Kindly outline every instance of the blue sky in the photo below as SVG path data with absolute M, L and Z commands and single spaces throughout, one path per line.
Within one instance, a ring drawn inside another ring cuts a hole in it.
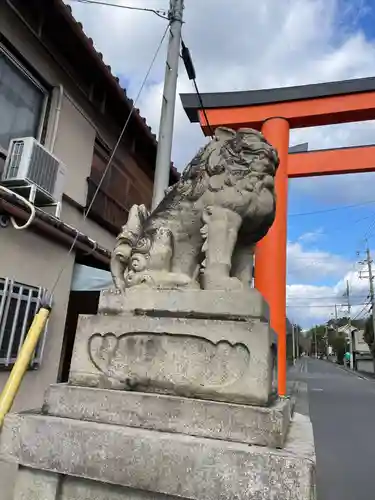
M 184 14 L 183 37 L 192 52 L 200 92 L 217 92 L 269 88 L 375 76 L 375 0 L 264 0 L 260 2 L 239 0 L 188 0 Z M 364 251 L 364 237 L 368 232 L 375 257 L 375 203 L 361 204 L 375 200 L 375 173 L 290 180 L 288 230 L 288 316 L 305 327 L 329 319 L 335 302 L 340 304 L 346 280 L 350 281 L 351 291 L 358 304 L 366 300 L 369 285 L 358 279 L 357 250 Z M 165 21 L 155 15 L 103 6 L 83 5 L 72 2 L 73 12 L 115 73 L 120 78 L 130 97 L 135 98 L 165 29 Z M 310 149 L 322 149 L 375 143 L 375 122 L 366 122 L 292 131 L 290 145 L 308 141 Z M 190 123 L 177 98 L 172 160 L 181 171 L 205 140 L 198 125 Z M 139 100 L 136 105 L 157 134 L 164 74 L 165 42 Z M 167 8 L 169 0 L 112 0 L 113 3 L 154 8 Z M 178 92 L 193 92 L 193 87 L 180 67 Z M 360 306 L 353 309 L 353 316 L 361 312 Z M 319 212 L 308 215 L 295 215 Z

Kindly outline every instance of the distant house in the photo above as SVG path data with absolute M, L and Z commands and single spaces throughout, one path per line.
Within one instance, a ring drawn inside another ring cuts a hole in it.
M 120 227 L 125 223 L 129 209 L 133 203 L 143 203 L 150 208 L 157 146 L 157 142 L 145 119 L 135 110 L 110 170 L 99 188 L 100 180 L 112 149 L 133 105 L 104 61 L 62 0 L 2 0 L 0 4 L 0 180 L 6 163 L 12 161 L 12 174 L 18 171 L 18 159 L 27 163 L 28 172 L 43 172 L 39 180 L 44 190 L 38 190 L 35 200 L 36 216 L 27 230 L 15 230 L 8 217 L 13 216 L 20 225 L 29 218 L 29 211 L 14 193 L 28 197 L 30 189 L 5 183 L 12 192 L 0 192 L 0 392 L 3 387 L 44 290 L 50 290 L 63 263 L 65 268 L 54 291 L 52 316 L 15 402 L 14 410 L 19 411 L 30 407 L 41 408 L 45 389 L 50 383 L 66 380 L 78 313 L 95 313 L 97 294 L 70 291 L 80 265 L 108 270 L 110 254 Z M 0 463 L 1 500 L 11 499 L 13 467 Z M 58 194 L 56 176 L 60 162 L 66 169 L 62 192 Z M 87 220 L 83 221 L 83 213 L 92 201 L 94 192 L 100 188 Z M 56 206 L 42 206 L 51 193 Z M 14 138 L 34 138 L 26 142 L 22 141 L 11 147 Z M 177 171 L 171 168 L 170 183 L 177 181 Z M 67 251 L 76 237 L 76 243 L 69 257 Z M 47 172 L 46 162 L 52 165 Z
M 359 371 L 370 373 L 374 374 L 374 361 L 370 350 L 368 344 L 364 340 L 364 330 L 355 330 L 353 337 L 353 345 L 355 364 L 355 369 Z
M 349 329 L 349 325 L 346 325 L 338 329 L 338 332 L 346 336 L 348 343 L 350 340 L 350 333 L 351 331 L 353 353 L 354 361 L 354 367 L 356 370 L 370 373 L 374 373 L 374 362 L 369 348 L 367 343 L 363 340 L 364 331 L 352 326 Z

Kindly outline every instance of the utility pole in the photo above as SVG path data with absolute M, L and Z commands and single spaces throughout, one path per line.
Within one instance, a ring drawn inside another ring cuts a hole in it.
M 296 339 L 296 356 L 298 360 L 300 357 L 300 349 L 299 345 L 300 331 L 300 327 L 296 328 L 296 334 L 297 332 Z
M 367 261 L 369 277 L 370 297 L 371 301 L 372 317 L 372 321 L 374 334 L 375 336 L 375 302 L 374 289 L 374 285 L 373 281 L 374 279 L 372 271 L 372 261 L 369 247 L 367 245 L 366 255 L 367 253 Z
M 326 356 L 328 360 L 329 357 L 329 347 L 328 330 L 328 324 L 326 324 L 325 327 L 325 331 L 326 347 Z
M 184 0 L 170 0 L 169 18 L 170 22 L 170 33 L 168 47 L 161 112 L 156 163 L 153 190 L 152 210 L 154 210 L 163 198 L 169 183 L 171 157 L 173 133 L 178 71 L 181 41 L 181 32 L 184 4 Z
M 314 337 L 315 353 L 315 358 L 319 357 L 317 355 L 317 339 L 316 330 L 316 326 L 314 326 Z
M 296 324 L 292 323 L 292 342 L 293 346 L 292 347 L 293 365 L 295 364 L 296 357 L 296 353 L 295 336 L 295 325 Z
M 335 303 L 335 326 L 336 338 L 338 335 L 338 317 L 337 306 Z
M 349 336 L 349 340 L 350 360 L 350 367 L 353 371 L 354 366 L 353 363 L 353 346 L 351 318 L 351 310 L 350 295 L 350 291 L 349 282 L 347 279 L 346 285 L 347 283 L 346 292 L 348 307 L 348 318 Z
M 374 278 L 372 268 L 372 264 L 373 262 L 371 256 L 370 250 L 367 242 L 366 256 L 366 260 L 365 261 L 360 263 L 362 264 L 366 263 L 367 265 L 368 271 L 369 287 L 370 293 L 372 321 L 373 328 L 374 334 L 375 336 L 375 305 L 374 282 Z M 362 278 L 361 273 L 360 274 L 360 278 Z

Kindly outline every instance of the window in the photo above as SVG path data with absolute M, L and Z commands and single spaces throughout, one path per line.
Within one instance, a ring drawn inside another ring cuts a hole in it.
M 102 178 L 107 164 L 108 158 L 107 152 L 96 143 L 93 157 L 90 177 L 88 179 L 87 206 L 91 205 L 94 194 L 95 198 L 90 211 L 92 216 L 98 218 L 100 224 L 105 224 L 113 233 L 118 233 L 122 225 L 126 222 L 128 215 L 127 195 L 129 188 L 130 180 L 121 167 L 121 164 L 117 161 L 113 161 L 103 180 Z M 99 184 L 101 188 L 98 190 Z
M 97 183 L 101 182 L 101 189 L 104 191 L 119 203 L 123 203 L 126 199 L 129 186 L 129 179 L 121 167 L 121 165 L 116 159 L 112 160 L 110 167 L 107 171 L 103 180 L 102 177 L 106 169 L 109 157 L 109 154 L 102 148 L 96 144 L 93 155 L 91 174 L 92 180 Z
M 8 148 L 10 140 L 17 137 L 24 137 L 31 136 L 40 139 L 47 98 L 46 92 L 39 84 L 4 47 L 0 43 L 0 152 L 4 155 Z
M 41 300 L 46 290 L 43 288 L 30 286 L 20 283 L 8 278 L 0 278 L 0 367 L 11 367 L 15 362 L 26 335 L 35 315 L 39 308 Z M 43 349 L 46 333 L 46 328 L 40 339 L 31 362 L 31 367 L 34 368 L 40 365 L 42 357 Z

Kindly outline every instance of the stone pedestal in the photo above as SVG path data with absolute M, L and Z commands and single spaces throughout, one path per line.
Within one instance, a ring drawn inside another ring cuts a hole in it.
M 314 499 L 314 449 L 311 425 L 308 417 L 291 413 L 290 400 L 277 400 L 274 390 L 273 334 L 269 328 L 267 307 L 258 292 L 160 291 L 133 289 L 124 297 L 112 292 L 102 293 L 98 316 L 81 316 L 78 326 L 69 383 L 50 386 L 42 411 L 8 415 L 0 438 L 0 454 L 20 465 L 14 500 L 103 500 L 172 498 L 207 499 Z

